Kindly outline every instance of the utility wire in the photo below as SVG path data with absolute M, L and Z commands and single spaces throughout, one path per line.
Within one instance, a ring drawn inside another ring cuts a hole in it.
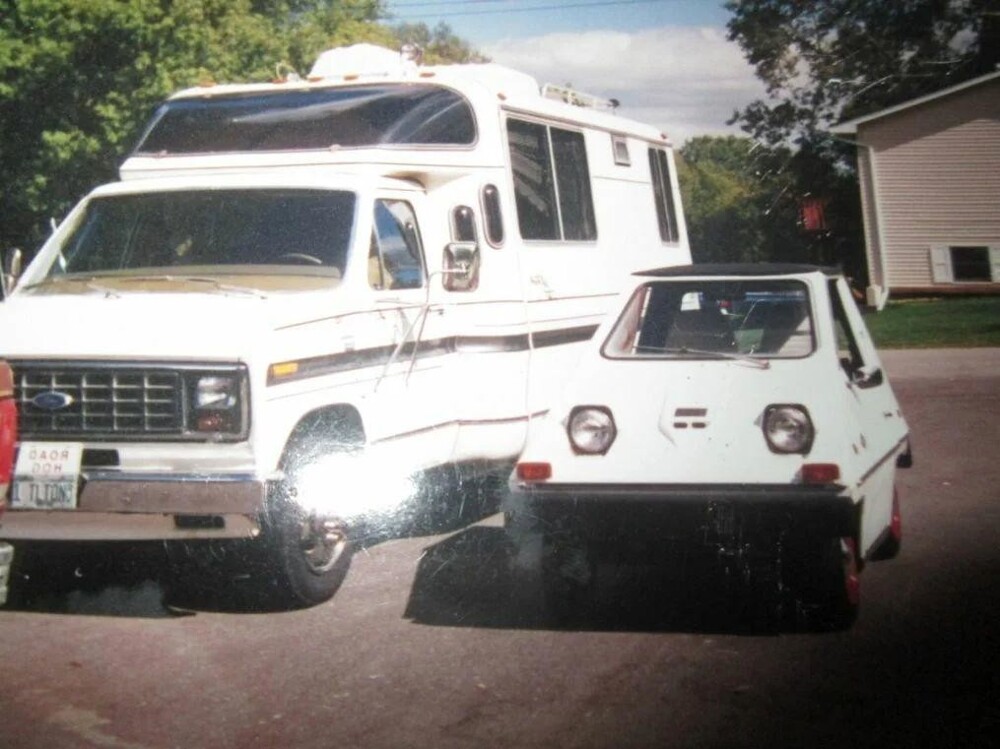
M 477 0 L 465 0 L 459 3 L 437 2 L 415 3 L 411 5 L 405 5 L 399 6 L 403 13 L 396 12 L 392 7 L 386 7 L 385 12 L 392 18 L 402 20 L 431 17 L 442 18 L 462 16 L 508 14 L 529 12 L 615 6 L 623 6 L 666 2 L 670 0 L 598 0 L 594 2 L 586 2 L 566 3 L 551 5 L 520 7 L 507 7 L 481 10 L 453 11 L 447 10 L 438 12 L 430 11 L 411 14 L 406 11 L 417 6 L 442 5 L 468 5 Z M 496 2 L 500 0 L 479 0 L 479 2 Z

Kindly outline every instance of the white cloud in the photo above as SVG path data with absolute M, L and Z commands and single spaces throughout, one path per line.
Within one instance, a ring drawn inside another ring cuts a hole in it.
M 500 40 L 485 46 L 481 51 L 496 62 L 531 74 L 541 83 L 571 84 L 582 91 L 616 99 L 621 102 L 619 114 L 654 125 L 670 135 L 677 145 L 693 136 L 738 133 L 738 128 L 725 124 L 735 110 L 764 95 L 764 89 L 736 44 L 727 40 L 723 31 L 717 28 L 663 27 L 635 33 L 612 31 L 549 34 L 537 37 Z

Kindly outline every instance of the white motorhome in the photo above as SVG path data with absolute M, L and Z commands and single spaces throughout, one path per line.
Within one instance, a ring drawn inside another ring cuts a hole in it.
M 63 540 L 254 538 L 291 602 L 310 604 L 332 596 L 348 564 L 353 520 L 401 501 L 407 477 L 430 467 L 517 459 L 531 419 L 542 412 L 631 271 L 690 262 L 671 146 L 660 130 L 616 116 L 610 103 L 563 88 L 541 88 L 527 75 L 492 64 L 421 67 L 383 50 L 360 47 L 326 52 L 308 78 L 256 85 L 211 85 L 180 92 L 163 104 L 121 170 L 122 181 L 95 189 L 69 214 L 17 280 L 8 274 L 0 318 L 0 353 L 13 367 L 22 434 L 10 509 L 1 521 L 0 538 Z

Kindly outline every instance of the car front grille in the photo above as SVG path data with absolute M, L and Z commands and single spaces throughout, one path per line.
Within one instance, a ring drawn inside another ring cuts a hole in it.
M 14 362 L 15 396 L 19 412 L 19 430 L 23 439 L 85 438 L 89 439 L 156 438 L 179 436 L 184 432 L 184 381 L 179 371 L 159 367 L 110 365 L 81 366 L 74 364 Z

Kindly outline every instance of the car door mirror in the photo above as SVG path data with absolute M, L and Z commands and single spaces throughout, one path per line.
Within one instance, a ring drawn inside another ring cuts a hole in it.
M 453 242 L 445 246 L 442 271 L 444 288 L 449 291 L 474 291 L 478 286 L 480 262 L 479 246 L 474 242 Z
M 884 375 L 881 368 L 872 366 L 863 366 L 852 371 L 851 378 L 852 384 L 862 389 L 876 387 L 882 384 L 884 380 Z

